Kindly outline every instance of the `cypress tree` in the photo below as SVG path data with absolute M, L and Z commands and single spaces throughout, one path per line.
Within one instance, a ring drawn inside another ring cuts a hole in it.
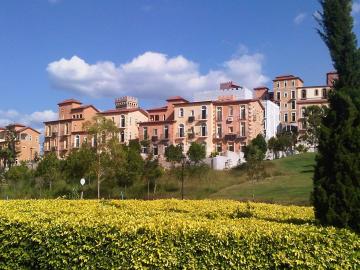
M 329 97 L 330 106 L 328 115 L 324 118 L 321 125 L 318 151 L 314 175 L 314 188 L 312 196 L 315 210 L 315 216 L 321 224 L 349 228 L 360 233 L 360 112 L 360 57 L 356 37 L 353 31 L 353 20 L 351 16 L 352 0 L 321 0 L 320 3 L 323 9 L 319 22 L 322 29 L 318 31 L 329 49 L 333 64 L 338 73 L 339 77 L 332 92 Z

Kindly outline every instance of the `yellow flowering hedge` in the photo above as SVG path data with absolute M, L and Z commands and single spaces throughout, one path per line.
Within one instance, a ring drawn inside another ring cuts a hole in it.
M 0 269 L 290 269 L 359 269 L 360 261 L 360 236 L 348 230 L 317 226 L 314 222 L 313 209 L 309 207 L 284 206 L 255 203 L 250 204 L 231 201 L 186 201 L 170 200 L 148 201 L 84 201 L 50 200 L 0 201 Z

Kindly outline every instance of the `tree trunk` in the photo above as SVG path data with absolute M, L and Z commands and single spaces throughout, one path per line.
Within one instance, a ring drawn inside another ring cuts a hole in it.
M 151 180 L 147 179 L 147 197 L 148 201 L 150 198 L 150 181 Z
M 100 174 L 98 171 L 97 178 L 97 196 L 99 200 L 100 198 Z

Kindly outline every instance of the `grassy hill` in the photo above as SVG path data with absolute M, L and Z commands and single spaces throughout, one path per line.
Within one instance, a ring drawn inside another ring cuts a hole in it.
M 307 153 L 270 161 L 266 161 L 266 170 L 269 177 L 260 182 L 254 183 L 247 181 L 246 172 L 242 169 L 236 169 L 229 171 L 216 171 L 210 170 L 186 177 L 185 182 L 185 198 L 192 199 L 222 199 L 245 200 L 250 200 L 288 204 L 309 205 L 309 200 L 312 189 L 312 178 L 315 154 L 313 153 Z M 153 198 L 180 198 L 180 183 L 176 177 L 177 176 L 165 174 L 159 181 L 156 193 Z M 138 185 L 129 191 L 129 197 L 135 197 L 139 198 L 140 188 L 143 192 L 144 188 Z

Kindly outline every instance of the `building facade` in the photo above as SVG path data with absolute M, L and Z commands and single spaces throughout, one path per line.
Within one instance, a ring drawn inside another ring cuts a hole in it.
M 139 124 L 148 121 L 148 113 L 144 110 L 139 107 L 137 98 L 126 96 L 121 98 L 115 99 L 115 103 L 116 109 L 99 112 L 98 114 L 112 120 L 119 129 L 119 138 L 120 142 L 124 144 L 128 144 L 130 140 L 139 138 Z
M 282 128 L 286 128 L 289 126 L 297 126 L 298 119 L 297 116 L 297 89 L 303 86 L 303 80 L 299 77 L 291 75 L 283 75 L 275 78 L 273 81 L 274 101 L 278 104 L 280 111 L 280 121 Z
M 100 111 L 92 105 L 83 105 L 80 101 L 73 99 L 69 99 L 58 103 L 58 113 L 59 119 L 57 120 L 45 122 L 45 134 L 43 151 L 46 154 L 50 152 L 55 152 L 59 159 L 67 156 L 72 149 L 80 148 L 81 144 L 87 141 L 87 133 L 84 127 L 84 123 L 93 119 Z
M 9 129 L 10 130 L 14 131 L 16 135 L 16 146 L 17 156 L 14 163 L 18 164 L 22 162 L 29 162 L 34 161 L 34 158 L 38 155 L 40 155 L 40 132 L 30 127 L 20 124 L 12 124 L 4 128 L 0 128 L 0 149 L 7 148 L 6 133 Z

